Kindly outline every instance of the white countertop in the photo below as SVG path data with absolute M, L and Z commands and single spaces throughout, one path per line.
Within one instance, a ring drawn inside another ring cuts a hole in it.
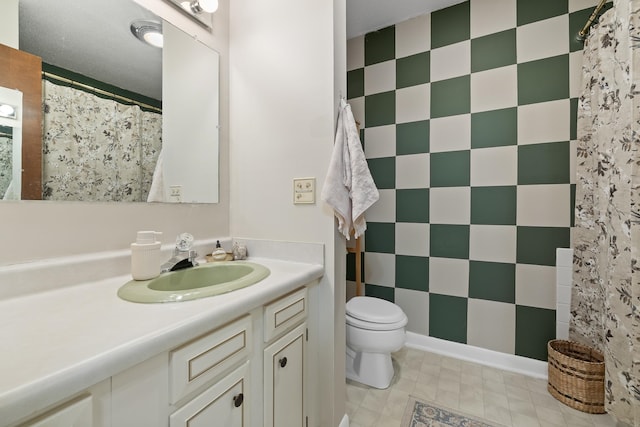
M 165 351 L 169 350 L 223 323 L 264 304 L 282 294 L 320 278 L 324 270 L 323 265 L 262 258 L 248 259 L 270 268 L 271 273 L 266 279 L 254 285 L 226 294 L 186 302 L 159 304 L 139 304 L 118 299 L 116 291 L 131 278 L 127 275 L 8 299 L 0 301 L 0 410 L 0 426 L 9 424 Z

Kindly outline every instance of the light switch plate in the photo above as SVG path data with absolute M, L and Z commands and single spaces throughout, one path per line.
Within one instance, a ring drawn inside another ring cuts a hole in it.
M 315 204 L 315 178 L 296 178 L 293 180 L 294 186 L 294 204 Z

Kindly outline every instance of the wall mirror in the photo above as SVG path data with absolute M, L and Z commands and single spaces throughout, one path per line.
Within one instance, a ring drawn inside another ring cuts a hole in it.
M 22 94 L 20 91 L 3 87 L 0 87 L 0 200 L 15 200 L 20 198 L 21 176 L 20 171 L 22 166 L 21 159 L 22 131 Z
M 43 2 L 39 0 L 19 0 L 19 28 L 20 50 L 42 57 L 43 67 L 43 91 L 42 184 L 44 200 L 194 203 L 218 203 L 219 58 L 216 52 L 147 10 L 132 0 L 59 0 L 55 2 Z M 134 37 L 133 21 L 160 23 L 164 37 L 164 48 L 151 47 Z

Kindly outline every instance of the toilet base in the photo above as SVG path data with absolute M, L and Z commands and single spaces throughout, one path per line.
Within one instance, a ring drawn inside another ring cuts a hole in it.
M 393 378 L 394 372 L 392 361 L 390 353 L 375 353 L 357 352 L 347 347 L 346 356 L 346 377 L 350 380 L 379 389 L 385 389 L 389 387 Z

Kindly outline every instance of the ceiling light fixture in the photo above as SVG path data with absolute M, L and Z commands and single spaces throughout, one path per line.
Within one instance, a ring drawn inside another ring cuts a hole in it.
M 154 47 L 161 48 L 163 47 L 163 40 L 162 27 L 160 23 L 155 21 L 141 20 L 131 22 L 130 29 L 133 35 L 140 40 Z
M 16 107 L 13 106 L 8 104 L 0 103 L 0 117 L 2 117 L 12 119 L 16 119 L 17 117 L 17 111 Z

